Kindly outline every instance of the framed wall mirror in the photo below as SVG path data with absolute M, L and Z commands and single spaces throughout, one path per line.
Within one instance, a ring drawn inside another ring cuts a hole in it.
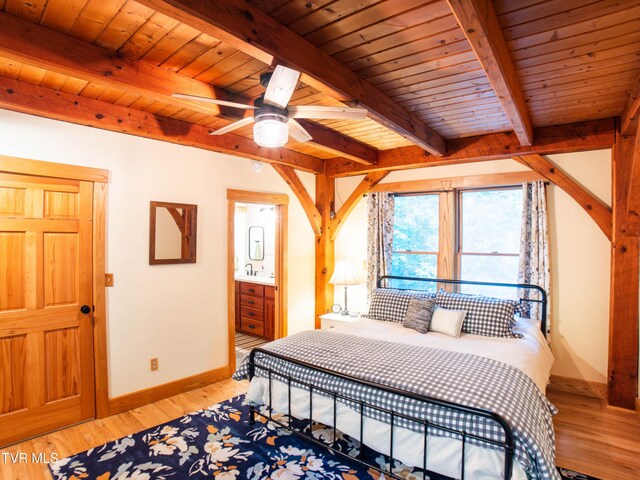
M 150 201 L 150 220 L 149 265 L 163 264 L 196 263 L 197 211 L 197 205 Z
M 264 228 L 261 226 L 250 226 L 248 230 L 248 255 L 250 260 L 260 261 L 264 260 Z

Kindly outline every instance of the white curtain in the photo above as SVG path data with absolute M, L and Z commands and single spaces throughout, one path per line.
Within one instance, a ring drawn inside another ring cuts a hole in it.
M 547 293 L 548 302 L 547 306 L 546 333 L 547 340 L 550 342 L 551 323 L 550 306 L 551 297 L 550 292 L 551 283 L 549 251 L 549 238 L 545 181 L 536 181 L 523 183 L 523 212 L 522 217 L 519 274 L 518 279 L 519 283 L 535 284 L 543 288 Z M 541 319 L 542 305 L 537 303 L 525 302 L 523 315 L 533 319 Z M 528 289 L 521 292 L 521 298 L 539 298 L 536 293 Z
M 386 192 L 376 192 L 368 195 L 367 201 L 368 215 L 367 244 L 367 289 L 368 295 L 377 285 L 378 277 L 390 274 L 393 243 L 394 209 L 394 196 Z

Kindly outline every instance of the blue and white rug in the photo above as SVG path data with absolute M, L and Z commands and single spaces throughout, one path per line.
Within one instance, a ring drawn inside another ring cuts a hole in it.
M 385 479 L 379 472 L 363 466 L 352 460 L 333 455 L 326 450 L 298 437 L 257 415 L 255 425 L 248 422 L 248 405 L 243 404 L 244 396 L 242 395 L 159 426 L 128 436 L 64 459 L 49 466 L 55 480 L 93 479 L 100 480 L 173 480 L 180 479 L 255 480 L 269 479 L 278 480 L 336 480 Z M 359 454 L 359 442 L 338 433 L 337 449 L 352 456 Z M 365 447 L 364 455 L 368 462 L 387 470 L 389 459 Z M 406 479 L 424 479 L 424 475 L 399 463 L 394 463 L 394 473 Z M 314 424 L 313 433 L 315 437 L 329 441 L 333 440 L 333 429 Z M 598 480 L 560 468 L 563 478 L 578 480 Z M 278 420 L 286 422 L 286 416 L 279 416 Z M 300 422 L 302 429 L 309 422 Z M 440 477 L 430 476 L 429 480 L 436 480 Z

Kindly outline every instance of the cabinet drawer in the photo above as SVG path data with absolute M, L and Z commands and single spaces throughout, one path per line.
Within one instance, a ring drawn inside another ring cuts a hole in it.
M 264 324 L 262 321 L 258 321 L 250 318 L 241 317 L 241 329 L 243 332 L 262 337 L 264 336 Z
M 241 317 L 255 320 L 263 322 L 264 318 L 264 314 L 263 310 L 260 310 L 244 306 L 241 306 Z
M 241 295 L 240 302 L 242 306 L 247 306 L 259 310 L 263 310 L 264 306 L 264 302 L 263 298 L 246 295 Z
M 243 282 L 241 285 L 241 293 L 254 296 L 263 297 L 264 295 L 264 286 L 256 284 Z

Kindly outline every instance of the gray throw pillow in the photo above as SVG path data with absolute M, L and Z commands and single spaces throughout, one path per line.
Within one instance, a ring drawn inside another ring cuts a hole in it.
M 403 322 L 403 327 L 413 329 L 425 335 L 428 331 L 432 316 L 433 310 L 436 304 L 435 299 L 431 298 L 419 298 L 415 297 L 410 300 Z

